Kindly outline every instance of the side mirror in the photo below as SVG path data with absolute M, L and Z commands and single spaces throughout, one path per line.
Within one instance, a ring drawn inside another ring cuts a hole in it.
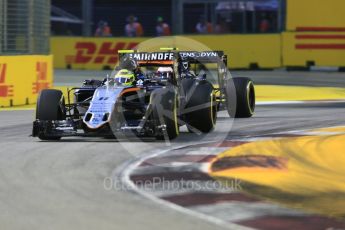
M 204 73 L 200 76 L 198 76 L 200 80 L 206 80 L 207 75 L 208 74 Z

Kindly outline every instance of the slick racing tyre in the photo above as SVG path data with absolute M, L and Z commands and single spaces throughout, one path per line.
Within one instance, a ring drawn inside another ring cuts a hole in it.
M 242 77 L 244 78 L 234 78 L 230 79 L 227 83 L 225 92 L 227 109 L 230 117 L 241 118 L 248 118 L 253 116 L 255 108 L 255 92 L 254 85 L 251 79 Z
M 156 140 L 163 140 L 167 139 L 170 140 L 175 139 L 179 135 L 178 112 L 178 101 L 176 91 L 172 88 L 163 88 L 154 91 L 151 95 L 151 102 L 153 114 L 153 117 L 156 122 L 157 126 L 165 126 L 165 130 L 163 132 L 156 135 Z
M 43 121 L 61 120 L 65 120 L 66 118 L 66 114 L 65 103 L 63 95 L 61 91 L 52 89 L 44 89 L 46 90 L 42 90 L 39 96 L 37 101 L 36 114 L 36 119 Z M 48 137 L 41 133 L 37 136 L 42 140 L 57 140 L 61 138 L 62 137 Z
M 211 132 L 214 128 L 216 123 L 217 115 L 217 105 L 215 96 L 212 84 L 206 81 L 198 81 L 191 79 L 184 79 L 182 82 L 182 86 L 184 87 L 186 100 L 186 106 L 184 111 L 185 115 L 186 124 L 189 131 L 197 133 L 199 132 L 203 133 L 207 133 Z

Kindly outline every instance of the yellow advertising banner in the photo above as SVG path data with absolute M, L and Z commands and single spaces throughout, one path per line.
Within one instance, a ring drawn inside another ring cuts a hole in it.
M 345 32 L 345 15 L 344 11 L 345 7 L 345 0 L 331 0 L 327 1 L 323 0 L 287 0 L 287 18 L 286 27 L 287 31 L 331 31 L 338 32 L 342 31 Z
M 333 32 L 287 32 L 282 34 L 283 54 L 283 66 L 307 66 L 309 62 L 309 64 L 319 66 L 324 66 L 345 67 L 345 42 L 344 44 L 345 37 L 345 33 Z
M 31 104 L 35 103 L 39 92 L 43 89 L 52 87 L 53 82 L 52 63 L 52 55 L 45 56 L 43 55 L 26 55 L 24 56 L 0 56 L 0 107 L 3 107 L 19 105 Z
M 281 66 L 281 43 L 280 34 L 257 34 L 255 35 L 218 35 L 196 36 L 189 36 L 192 38 L 204 44 L 213 50 L 221 50 L 225 52 L 228 56 L 228 68 L 243 68 L 247 69 L 253 64 L 261 68 L 277 68 Z
M 54 67 L 57 68 L 89 69 L 98 69 L 111 68 L 118 62 L 118 58 L 117 51 L 125 49 L 131 49 L 137 46 L 141 42 L 146 39 L 126 38 L 95 38 L 73 37 L 51 37 L 51 52 L 54 56 Z
M 94 38 L 72 37 L 51 37 L 51 51 L 54 56 L 54 68 L 61 68 L 84 69 L 92 69 L 96 70 L 113 68 L 118 63 L 118 56 L 117 51 L 123 49 L 132 49 L 136 47 L 140 50 L 145 50 L 145 45 L 153 46 L 158 51 L 160 46 L 177 47 L 183 49 L 192 50 L 196 47 L 204 47 L 207 49 L 224 51 L 229 57 L 229 68 L 248 68 L 253 64 L 263 68 L 275 68 L 281 66 L 281 42 L 279 34 L 269 34 L 267 35 L 200 35 L 181 37 L 164 37 L 152 39 L 148 38 Z M 185 43 L 186 40 L 193 41 L 190 45 Z M 194 43 L 200 43 L 198 46 Z

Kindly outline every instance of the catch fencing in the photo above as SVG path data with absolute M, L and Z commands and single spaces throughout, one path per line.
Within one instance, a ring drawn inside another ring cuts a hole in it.
M 53 78 L 52 67 L 52 55 L 49 55 L 50 49 L 50 0 L 0 0 L 0 108 L 4 107 L 31 104 L 34 104 L 38 95 L 41 90 L 52 87 Z
M 51 4 L 50 0 L 0 0 L 0 55 L 9 55 L 32 54 L 49 54 L 50 21 L 50 10 Z

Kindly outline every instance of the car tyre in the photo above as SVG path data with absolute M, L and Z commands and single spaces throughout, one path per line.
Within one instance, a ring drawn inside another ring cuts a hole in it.
M 187 127 L 190 132 L 199 133 L 199 132 L 204 133 L 208 133 L 212 131 L 215 127 L 217 118 L 217 105 L 213 87 L 209 82 L 205 81 L 194 81 L 193 85 L 189 89 L 186 95 L 187 101 L 184 113 L 185 113 Z
M 178 112 L 178 103 L 177 94 L 173 88 L 162 88 L 164 89 L 155 90 L 151 95 L 151 102 L 154 120 L 156 121 L 158 126 L 166 125 L 165 131 L 161 134 L 156 135 L 156 140 L 166 140 L 166 139 L 170 140 L 174 139 L 179 135 Z
M 49 89 L 45 89 L 40 92 L 40 93 L 37 100 L 36 115 L 36 119 L 42 121 L 64 120 L 66 119 L 66 115 L 65 102 L 63 94 L 60 90 Z M 58 140 L 62 137 L 55 137 L 46 136 L 45 134 L 41 133 L 37 136 L 42 140 Z
M 226 101 L 228 113 L 230 117 L 241 118 L 248 118 L 253 116 L 255 108 L 255 90 L 253 82 L 251 79 L 243 77 L 244 78 L 233 78 L 228 81 L 226 85 Z

